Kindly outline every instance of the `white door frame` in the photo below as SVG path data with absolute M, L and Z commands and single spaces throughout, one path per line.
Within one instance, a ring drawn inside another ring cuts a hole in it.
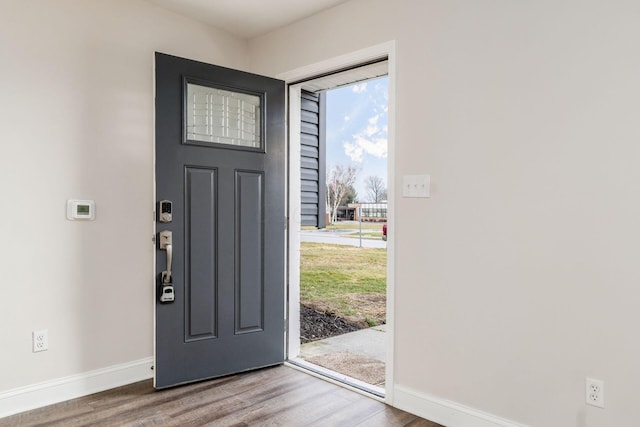
M 395 105 L 396 89 L 396 68 L 395 41 L 390 41 L 293 70 L 279 74 L 276 78 L 283 80 L 288 84 L 334 71 L 338 71 L 384 57 L 388 57 L 388 167 L 387 178 L 388 200 L 388 226 L 391 231 L 387 240 L 387 296 L 386 300 L 387 344 L 385 383 L 385 402 L 393 405 L 394 373 L 395 300 L 395 241 L 394 237 L 395 223 L 395 151 L 396 109 Z M 289 137 L 288 154 L 288 211 L 287 215 L 289 219 L 287 276 L 288 284 L 288 359 L 293 359 L 300 354 L 300 323 L 299 319 L 300 295 L 300 236 L 298 232 L 301 223 L 300 152 L 300 86 L 290 86 L 288 105 Z

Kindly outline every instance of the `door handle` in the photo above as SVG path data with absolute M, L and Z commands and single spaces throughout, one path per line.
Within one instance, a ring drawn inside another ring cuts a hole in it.
M 167 265 L 166 270 L 162 271 L 161 276 L 160 299 L 160 303 L 173 303 L 175 300 L 174 288 L 172 282 L 172 272 L 171 274 L 173 252 L 172 241 L 172 232 L 168 230 L 164 230 L 159 233 L 159 249 L 167 251 Z
M 159 249 L 167 251 L 167 266 L 166 270 L 162 272 L 162 283 L 167 284 L 172 282 L 171 272 L 172 264 L 172 232 L 167 230 L 159 232 Z

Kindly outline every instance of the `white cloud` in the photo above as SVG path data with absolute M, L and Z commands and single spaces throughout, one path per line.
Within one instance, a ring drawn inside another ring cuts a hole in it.
M 355 93 L 362 93 L 366 91 L 367 87 L 367 83 L 365 82 L 363 83 L 354 85 L 351 90 Z
M 353 161 L 359 163 L 363 161 L 365 154 L 380 158 L 387 158 L 387 125 L 384 125 L 382 129 L 377 125 L 381 115 L 377 114 L 368 119 L 366 128 L 352 137 L 352 141 L 343 143 L 345 154 Z
M 344 113 L 344 122 L 350 121 L 349 128 L 356 126 L 356 132 L 348 139 L 343 139 L 343 147 L 344 153 L 353 163 L 362 163 L 368 158 L 386 158 L 388 154 L 387 141 L 388 127 L 386 123 L 387 117 L 386 89 L 380 82 L 362 82 L 351 86 L 352 93 L 365 94 L 366 101 L 359 103 L 356 109 Z
M 345 154 L 353 161 L 359 163 L 363 161 L 363 155 L 364 151 L 362 147 L 358 146 L 357 144 L 353 144 L 348 142 L 344 142 L 343 147 L 344 145 Z
M 363 133 L 367 136 L 370 137 L 380 132 L 380 129 L 377 124 L 380 115 L 376 115 L 368 119 L 368 124 L 366 129 Z
M 375 157 L 382 158 L 387 158 L 387 138 L 380 138 L 368 139 L 363 137 L 357 134 L 355 142 L 366 153 Z
M 354 142 L 344 142 L 343 146 L 344 146 L 345 153 L 353 162 L 362 163 L 365 154 L 380 158 L 387 158 L 387 138 L 382 138 L 368 139 L 361 135 L 354 135 Z

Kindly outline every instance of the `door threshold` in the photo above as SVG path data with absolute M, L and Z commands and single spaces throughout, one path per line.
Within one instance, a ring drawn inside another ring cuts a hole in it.
M 383 402 L 385 401 L 385 389 L 348 376 L 311 363 L 300 358 L 295 358 L 286 360 L 285 365 L 307 373 L 316 377 L 341 386 L 351 390 L 370 397 Z

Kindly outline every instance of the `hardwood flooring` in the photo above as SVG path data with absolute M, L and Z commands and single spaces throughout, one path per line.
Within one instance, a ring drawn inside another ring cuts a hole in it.
M 13 426 L 258 426 L 405 426 L 438 427 L 442 426 L 388 406 L 383 403 L 285 366 L 279 366 L 155 392 L 151 380 L 141 382 L 0 419 L 0 427 Z

